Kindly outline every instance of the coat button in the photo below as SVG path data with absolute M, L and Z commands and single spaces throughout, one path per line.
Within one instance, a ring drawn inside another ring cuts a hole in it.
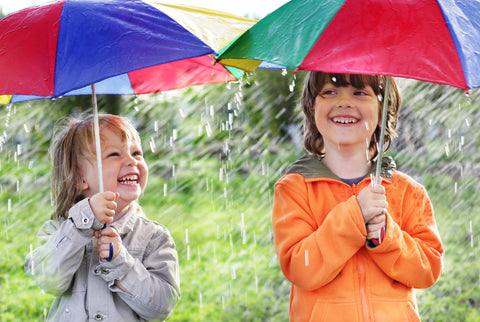
M 99 275 L 100 273 L 100 269 L 96 268 L 93 270 L 94 275 Z
M 90 221 L 88 217 L 83 217 L 82 220 L 83 224 L 85 224 L 85 225 L 89 223 L 89 221 Z
M 94 318 L 95 318 L 96 321 L 102 321 L 103 320 L 103 316 L 99 313 L 97 313 Z
M 101 273 L 105 275 L 109 274 L 109 270 L 102 268 L 101 271 Z

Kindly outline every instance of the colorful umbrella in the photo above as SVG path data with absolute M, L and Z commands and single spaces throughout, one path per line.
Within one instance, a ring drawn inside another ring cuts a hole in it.
M 290 69 L 355 74 L 387 75 L 383 114 L 379 146 L 383 147 L 390 85 L 390 75 L 455 86 L 466 90 L 480 86 L 480 2 L 464 0 L 371 0 L 367 1 L 349 0 L 292 0 L 261 20 L 220 53 L 219 62 L 248 71 L 252 71 L 267 64 Z M 377 162 L 375 182 L 379 183 L 381 162 Z M 378 161 L 382 158 L 383 148 L 378 153 Z
M 144 94 L 201 84 L 224 82 L 238 79 L 238 71 L 214 63 L 213 55 L 253 25 L 256 21 L 216 11 L 201 8 L 162 4 L 150 1 L 130 0 L 64 0 L 22 10 L 0 20 L 0 94 L 7 94 L 2 97 L 3 103 L 16 102 L 39 98 L 50 98 L 69 95 L 93 94 L 96 146 L 100 152 L 97 111 L 95 94 Z M 97 153 L 100 192 L 103 190 L 100 153 Z
M 257 21 L 216 11 L 201 8 L 162 4 L 149 1 L 131 0 L 64 0 L 25 9 L 0 20 L 0 94 L 14 95 L 0 98 L 2 103 L 16 102 L 39 98 L 49 98 L 70 95 L 91 94 L 90 85 L 96 82 L 97 94 L 144 94 L 202 84 L 226 82 L 238 79 L 242 72 L 214 63 L 213 55 L 254 24 Z
M 262 62 L 272 63 L 291 69 L 358 74 L 390 75 L 450 85 L 463 89 L 480 87 L 480 12 L 480 2 L 464 0 L 371 0 L 367 1 L 349 0 L 292 0 L 261 20 L 222 52 L 219 61 L 224 64 L 252 71 Z

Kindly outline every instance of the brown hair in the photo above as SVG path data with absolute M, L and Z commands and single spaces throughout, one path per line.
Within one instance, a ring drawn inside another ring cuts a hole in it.
M 50 153 L 52 161 L 52 182 L 51 182 L 54 211 L 52 218 L 58 218 L 62 217 L 67 218 L 69 209 L 79 201 L 83 199 L 81 187 L 82 182 L 82 178 L 80 170 L 80 161 L 83 159 L 89 159 L 94 160 L 96 156 L 94 145 L 94 123 L 92 115 L 75 118 L 65 118 L 55 130 L 50 149 Z M 108 114 L 99 114 L 100 137 L 102 141 L 101 128 L 107 128 L 113 131 L 123 138 L 121 140 L 131 140 L 140 144 L 140 138 L 138 133 L 130 122 L 126 119 L 119 116 Z
M 326 83 L 332 83 L 336 86 L 343 87 L 351 85 L 356 88 L 363 88 L 368 85 L 370 85 L 378 97 L 384 97 L 385 92 L 386 76 L 350 74 L 341 74 L 318 72 L 309 72 L 306 77 L 301 102 L 304 114 L 304 143 L 305 149 L 321 158 L 325 156 L 323 137 L 319 132 L 315 123 L 314 102 L 320 91 Z M 383 151 L 387 151 L 396 135 L 395 130 L 398 118 L 398 113 L 401 103 L 401 96 L 395 81 L 392 77 L 391 79 L 388 102 L 388 112 L 384 139 L 386 146 Z M 373 134 L 369 144 L 369 149 L 372 160 L 376 158 L 378 154 L 378 146 L 380 141 L 381 129 L 378 125 Z M 382 120 L 383 108 L 383 99 L 379 101 L 379 119 Z

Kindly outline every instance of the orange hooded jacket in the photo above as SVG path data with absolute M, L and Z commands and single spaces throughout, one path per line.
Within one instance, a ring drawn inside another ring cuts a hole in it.
M 382 184 L 385 188 L 388 205 L 385 240 L 377 247 L 366 242 L 366 226 L 355 196 L 372 181 L 368 175 L 357 185 L 348 185 L 335 176 L 316 156 L 307 155 L 292 164 L 285 175 L 275 185 L 275 190 L 272 219 L 275 247 L 283 273 L 292 284 L 290 299 L 290 321 L 420 321 L 413 288 L 428 288 L 436 282 L 442 271 L 444 250 L 437 230 L 431 203 L 424 187 L 405 174 L 395 170 L 395 164 L 391 158 L 384 158 L 382 164 Z

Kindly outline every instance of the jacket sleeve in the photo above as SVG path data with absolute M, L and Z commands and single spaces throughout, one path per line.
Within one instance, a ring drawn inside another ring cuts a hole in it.
M 371 256 L 383 272 L 393 279 L 409 287 L 424 288 L 432 286 L 437 280 L 442 272 L 444 249 L 436 226 L 433 209 L 430 200 L 424 187 L 418 184 L 413 184 L 405 190 L 401 210 L 401 224 L 395 222 L 391 215 L 387 213 L 387 228 L 385 237 L 381 244 L 374 248 L 367 248 Z
M 100 264 L 101 270 L 107 273 L 100 275 L 108 284 L 110 290 L 117 293 L 128 306 L 142 318 L 148 320 L 158 319 L 165 320 L 173 311 L 180 297 L 180 284 L 178 258 L 173 239 L 167 229 L 158 225 L 158 229 L 151 237 L 144 256 L 142 260 L 136 258 L 123 246 L 118 256 L 110 262 L 104 262 Z
M 272 219 L 275 249 L 283 272 L 286 278 L 294 284 L 305 290 L 312 290 L 317 289 L 332 281 L 342 270 L 348 260 L 365 244 L 366 230 L 362 215 L 355 197 L 351 197 L 333 208 L 328 214 L 317 214 L 321 209 L 312 209 L 308 199 L 307 187 L 301 175 L 289 174 L 278 181 L 275 186 Z M 318 224 L 320 218 L 325 218 L 322 223 Z
M 45 223 L 40 230 L 37 237 L 42 245 L 28 254 L 27 254 L 24 268 L 27 275 L 34 279 L 38 286 L 48 293 L 59 295 L 67 291 L 70 286 L 73 277 L 81 264 L 84 257 L 85 245 L 92 241 L 93 231 L 92 227 L 96 223 L 92 212 L 91 214 L 87 198 L 73 206 L 69 212 L 69 219 L 65 220 L 64 219 L 50 220 Z M 81 227 L 75 226 L 77 222 Z

